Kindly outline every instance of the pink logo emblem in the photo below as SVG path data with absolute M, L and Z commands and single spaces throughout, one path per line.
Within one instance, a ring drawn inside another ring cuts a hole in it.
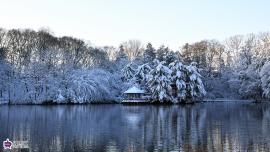
M 7 137 L 6 141 L 3 141 L 3 145 L 4 149 L 12 149 L 12 143 Z

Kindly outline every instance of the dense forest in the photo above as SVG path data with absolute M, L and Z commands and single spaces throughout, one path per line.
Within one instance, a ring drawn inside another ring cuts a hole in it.
M 8 30 L 0 28 L 0 103 L 22 104 L 23 103 L 33 103 L 37 104 L 50 102 L 61 103 L 86 103 L 109 102 L 120 101 L 124 90 L 135 84 L 138 84 L 151 92 L 155 100 L 165 102 L 175 102 L 183 100 L 199 98 L 209 98 L 214 99 L 218 98 L 235 99 L 254 99 L 258 100 L 270 98 L 270 33 L 264 33 L 232 36 L 221 42 L 214 40 L 204 40 L 197 42 L 191 44 L 187 43 L 178 50 L 173 50 L 163 45 L 155 49 L 150 43 L 144 44 L 138 40 L 129 40 L 120 44 L 118 48 L 110 46 L 98 47 L 93 46 L 80 39 L 65 36 L 63 37 L 57 37 L 47 30 L 14 29 Z M 175 83 L 178 89 L 177 95 L 172 98 L 169 93 L 170 83 Z

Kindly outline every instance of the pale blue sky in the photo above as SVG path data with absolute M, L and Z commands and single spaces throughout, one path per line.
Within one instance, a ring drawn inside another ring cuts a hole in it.
M 204 39 L 214 39 L 223 40 L 230 36 L 238 34 L 256 33 L 270 30 L 270 1 L 266 0 L 226 0 L 222 1 L 214 0 L 123 0 L 29 0 L 0 0 L 0 26 L 8 29 L 13 28 L 31 28 L 37 30 L 42 27 L 48 27 L 58 36 L 67 35 L 89 40 L 96 45 L 109 45 L 118 46 L 120 43 L 129 39 L 138 39 L 145 43 L 151 42 L 156 46 L 163 44 L 169 46 L 174 49 L 177 49 L 186 42 L 192 42 Z

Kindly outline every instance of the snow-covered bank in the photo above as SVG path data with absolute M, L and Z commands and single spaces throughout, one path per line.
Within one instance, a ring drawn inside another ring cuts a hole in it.
M 7 91 L 3 93 L 2 99 L 2 103 L 6 103 L 13 104 L 64 104 L 89 103 L 110 103 L 113 101 L 118 101 L 117 95 L 121 94 L 120 93 L 118 87 L 115 82 L 117 81 L 112 74 L 103 70 L 99 69 L 93 69 L 89 70 L 74 70 L 67 72 L 64 75 L 60 72 L 49 73 L 44 76 L 36 78 L 37 77 L 21 77 L 10 82 L 17 84 L 9 86 L 10 93 L 7 89 Z
M 255 102 L 255 100 L 250 99 L 250 100 L 236 99 L 204 99 L 200 102 Z

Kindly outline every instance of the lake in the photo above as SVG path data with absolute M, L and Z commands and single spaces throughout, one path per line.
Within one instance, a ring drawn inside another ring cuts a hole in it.
M 124 105 L 119 104 L 81 105 L 54 105 L 44 106 L 24 105 L 8 106 L 6 105 L 0 106 L 0 143 L 8 138 L 12 141 L 28 141 L 30 149 L 23 149 L 27 151 L 121 151 L 202 151 L 270 151 L 270 104 L 266 103 L 259 104 L 240 102 L 230 102 L 212 103 L 200 103 L 192 105 Z M 0 151 L 3 150 L 2 145 Z

